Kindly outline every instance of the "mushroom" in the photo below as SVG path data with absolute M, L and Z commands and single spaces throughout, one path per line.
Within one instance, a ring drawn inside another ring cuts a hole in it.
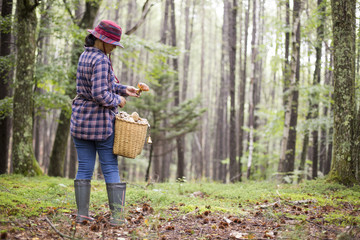
M 134 120 L 136 122 L 140 119 L 139 114 L 137 112 L 133 112 L 131 115 L 131 116 Z
M 149 91 L 149 87 L 144 83 L 140 83 L 142 82 L 138 83 L 138 88 L 139 88 L 136 93 L 137 93 L 139 96 L 141 92 L 144 91 Z

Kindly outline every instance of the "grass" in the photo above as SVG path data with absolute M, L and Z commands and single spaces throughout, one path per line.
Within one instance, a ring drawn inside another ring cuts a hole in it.
M 309 209 L 302 207 L 307 211 L 319 211 L 323 209 L 331 209 L 323 213 L 324 219 L 330 223 L 349 225 L 360 225 L 360 218 L 356 215 L 352 216 L 341 210 L 344 204 L 350 205 L 355 212 L 360 211 L 360 186 L 350 188 L 337 184 L 329 183 L 322 179 L 314 181 L 307 181 L 298 185 L 283 184 L 279 185 L 273 182 L 250 182 L 231 184 L 185 182 L 155 183 L 148 186 L 144 183 L 129 183 L 127 188 L 126 201 L 127 206 L 134 206 L 147 202 L 154 208 L 154 212 L 162 216 L 167 214 L 165 210 L 175 206 L 180 212 L 187 213 L 199 209 L 200 214 L 211 207 L 211 211 L 241 216 L 245 216 L 261 205 L 279 202 L 286 202 L 288 206 L 297 201 L 311 201 L 316 204 L 316 209 Z M 29 178 L 17 175 L 0 175 L 0 220 L 3 222 L 49 214 L 50 211 L 65 212 L 75 211 L 76 207 L 74 197 L 73 180 L 46 176 Z M 96 213 L 100 213 L 106 210 L 107 199 L 105 183 L 103 181 L 93 180 L 92 187 L 90 210 Z M 275 213 L 268 210 L 267 214 L 272 217 L 287 216 L 299 220 L 304 220 L 305 215 L 296 215 L 292 212 Z

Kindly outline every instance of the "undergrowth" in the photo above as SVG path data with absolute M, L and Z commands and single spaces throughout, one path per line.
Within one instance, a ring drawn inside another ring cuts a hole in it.
M 156 213 L 165 216 L 168 208 L 175 207 L 185 214 L 197 209 L 200 213 L 210 209 L 214 212 L 220 212 L 240 216 L 244 216 L 257 206 L 276 203 L 290 205 L 297 201 L 310 201 L 316 204 L 316 209 L 309 209 L 304 206 L 302 211 L 316 211 L 320 209 L 328 210 L 324 216 L 324 220 L 330 223 L 353 225 L 359 225 L 360 221 L 358 217 L 344 214 L 341 210 L 342 204 L 349 204 L 355 211 L 359 211 L 360 205 L 360 186 L 348 188 L 338 184 L 329 183 L 322 179 L 314 181 L 307 181 L 299 185 L 283 184 L 278 184 L 271 182 L 249 182 L 232 184 L 185 182 L 155 183 L 150 184 L 144 183 L 128 183 L 126 193 L 126 205 L 133 206 L 144 203 L 150 203 Z M 73 180 L 43 176 L 30 178 L 17 175 L 0 175 L 0 220 L 4 222 L 16 219 L 34 217 L 54 211 L 59 212 L 68 212 L 75 211 L 76 207 L 74 197 Z M 92 181 L 90 210 L 96 214 L 99 214 L 107 209 L 107 199 L 105 182 L 97 180 Z M 270 210 L 267 214 L 273 218 L 278 218 L 281 214 L 295 219 L 304 220 L 305 216 L 298 216 L 293 213 L 273 214 Z

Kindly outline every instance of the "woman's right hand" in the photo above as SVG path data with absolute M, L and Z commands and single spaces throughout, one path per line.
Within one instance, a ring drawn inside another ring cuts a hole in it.
M 122 108 L 125 106 L 126 102 L 126 101 L 125 97 L 121 96 L 120 95 L 121 101 L 119 105 L 121 109 Z

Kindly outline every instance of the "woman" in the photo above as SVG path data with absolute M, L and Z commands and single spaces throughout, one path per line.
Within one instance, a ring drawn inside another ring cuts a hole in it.
M 121 85 L 115 75 L 112 68 L 110 54 L 118 46 L 124 48 L 120 42 L 122 31 L 121 27 L 109 20 L 103 20 L 95 29 L 87 31 L 91 33 L 85 38 L 85 49 L 79 59 L 76 78 L 76 83 L 77 95 L 72 104 L 71 127 L 71 133 L 77 151 L 78 159 L 78 170 L 74 183 L 76 200 L 78 211 L 76 222 L 82 222 L 85 220 L 94 220 L 88 215 L 91 184 L 91 179 L 93 174 L 96 157 L 96 153 L 98 153 L 102 171 L 105 178 L 108 196 L 109 204 L 112 214 L 111 223 L 116 225 L 123 223 L 123 218 L 122 214 L 125 201 L 126 183 L 121 183 L 119 175 L 117 156 L 113 154 L 114 130 L 115 115 L 117 111 L 118 106 L 123 107 L 127 103 L 124 97 L 129 96 L 137 97 L 136 88 L 129 86 Z

